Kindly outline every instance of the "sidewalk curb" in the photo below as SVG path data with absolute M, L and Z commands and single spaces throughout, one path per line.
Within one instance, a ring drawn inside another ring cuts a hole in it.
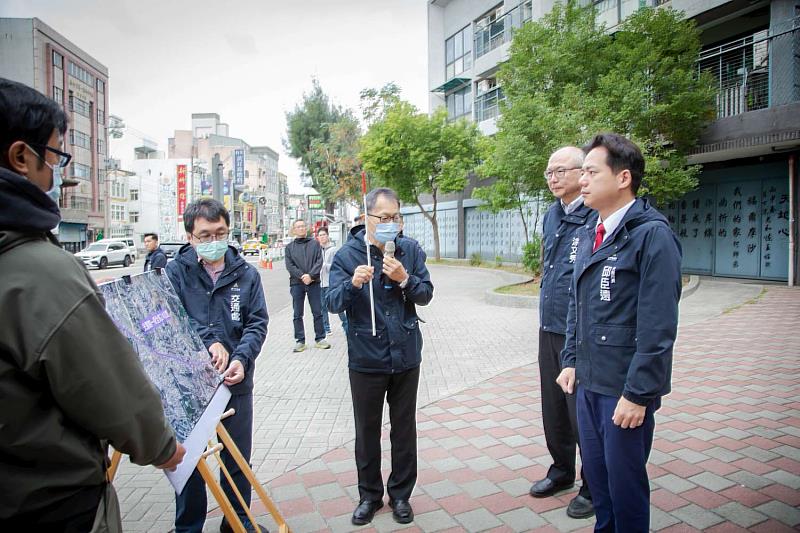
M 687 298 L 691 296 L 696 292 L 699 287 L 700 283 L 700 277 L 697 275 L 690 275 L 690 279 L 689 282 L 685 288 L 683 288 L 681 298 L 683 299 Z
M 526 308 L 537 309 L 539 300 L 538 296 L 528 296 L 508 294 L 503 294 L 496 292 L 497 288 L 509 285 L 520 284 L 529 282 L 535 279 L 531 276 L 502 272 L 498 272 L 503 275 L 501 277 L 505 283 L 489 289 L 485 290 L 485 300 L 488 304 L 497 306 L 513 308 Z

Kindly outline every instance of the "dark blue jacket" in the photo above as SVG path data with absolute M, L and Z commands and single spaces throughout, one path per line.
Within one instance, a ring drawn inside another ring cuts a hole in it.
M 593 255 L 592 248 L 595 235 L 595 223 L 584 225 L 576 262 L 567 322 L 566 344 L 562 354 L 562 367 L 575 367 L 577 383 L 593 392 L 616 397 L 622 396 L 638 405 L 645 405 L 670 392 L 673 348 L 678 325 L 678 305 L 681 293 L 681 248 L 665 217 L 640 197 L 631 207 L 617 228 Z
M 371 258 L 376 274 L 372 281 L 375 302 L 376 328 L 377 335 L 373 337 L 368 285 L 364 285 L 359 289 L 353 286 L 351 280 L 357 266 L 367 264 L 363 229 L 352 238 L 348 240 L 335 255 L 331 269 L 329 286 L 326 299 L 329 311 L 333 313 L 346 312 L 349 323 L 347 335 L 349 360 L 349 368 L 358 372 L 387 374 L 402 372 L 416 368 L 421 364 L 422 339 L 415 305 L 427 305 L 433 297 L 433 286 L 425 263 L 426 255 L 416 240 L 404 237 L 397 237 L 395 256 L 403 265 L 409 276 L 408 284 L 401 290 L 398 284 L 381 275 L 383 255 L 377 247 L 371 245 Z
M 566 319 L 571 291 L 571 284 L 580 237 L 577 232 L 585 225 L 595 225 L 597 218 L 597 212 L 582 204 L 567 216 L 559 199 L 546 212 L 543 223 L 543 272 L 539 298 L 540 326 L 544 331 L 564 335 L 566 331 Z
M 260 277 L 256 269 L 243 260 L 235 248 L 229 247 L 225 256 L 225 268 L 215 285 L 198 258 L 193 247 L 187 243 L 179 251 L 175 259 L 167 265 L 166 272 L 189 316 L 191 324 L 198 333 L 207 348 L 219 341 L 230 354 L 230 361 L 239 360 L 244 367 L 245 377 L 242 382 L 231 387 L 232 394 L 246 394 L 252 392 L 255 361 L 259 354 L 267 334 L 268 314 Z
M 148 253 L 144 265 L 144 272 L 154 269 L 159 268 L 165 268 L 168 262 L 167 256 L 161 248 L 162 247 L 157 247 L 156 249 Z

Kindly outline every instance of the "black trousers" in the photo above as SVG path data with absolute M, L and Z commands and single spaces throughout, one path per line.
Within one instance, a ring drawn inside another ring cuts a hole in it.
M 409 500 L 417 479 L 416 402 L 420 368 L 417 368 L 398 374 L 371 374 L 350 370 L 349 374 L 355 422 L 355 457 L 358 474 L 358 487 L 361 500 L 375 501 L 383 499 L 384 490 L 381 468 L 381 431 L 384 396 L 389 406 L 391 453 L 391 472 L 385 489 L 391 500 Z
M 556 380 L 561 371 L 560 353 L 565 343 L 565 336 L 539 329 L 539 352 L 538 357 L 541 385 L 542 414 L 547 447 L 551 455 L 553 462 L 546 476 L 555 482 L 572 481 L 576 476 L 576 449 L 579 435 L 577 422 L 576 395 L 564 393 Z M 581 495 L 590 499 L 589 490 L 581 469 L 582 486 L 580 490 Z
M 314 282 L 309 285 L 301 284 L 290 285 L 290 292 L 293 302 L 293 310 L 294 314 L 293 319 L 295 339 L 300 343 L 305 343 L 305 333 L 303 320 L 304 312 L 304 301 L 307 293 L 313 317 L 313 321 L 316 341 L 324 340 L 326 336 L 322 317 L 321 294 L 320 282 Z

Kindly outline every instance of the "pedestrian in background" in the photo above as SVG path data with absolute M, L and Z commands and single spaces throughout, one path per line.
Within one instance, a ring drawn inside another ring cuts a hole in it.
M 330 270 L 334 257 L 339 248 L 330 241 L 328 229 L 323 226 L 317 230 L 317 238 L 323 251 L 323 262 L 320 275 L 321 295 L 321 303 L 323 322 L 325 328 L 326 334 L 331 334 L 331 330 L 328 313 L 329 313 L 326 298 L 329 286 Z M 346 333 L 347 330 L 347 319 L 345 313 L 339 313 L 338 315 L 342 323 L 343 328 Z
M 292 230 L 295 237 L 285 249 L 285 264 L 290 277 L 290 291 L 292 298 L 294 315 L 293 320 L 296 344 L 293 351 L 297 353 L 306 350 L 304 320 L 305 300 L 307 296 L 312 313 L 315 336 L 315 347 L 321 349 L 330 349 L 331 345 L 325 340 L 326 335 L 322 315 L 320 277 L 323 262 L 322 249 L 317 240 L 309 237 L 305 220 L 297 219 L 292 225 Z
M 166 255 L 159 245 L 159 239 L 157 233 L 146 233 L 144 236 L 144 243 L 148 253 L 144 265 L 144 272 L 160 268 L 165 268 L 167 264 L 168 260 Z

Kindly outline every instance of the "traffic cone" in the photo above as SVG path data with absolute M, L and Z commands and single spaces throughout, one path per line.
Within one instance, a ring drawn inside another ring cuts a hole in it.
M 272 260 L 269 260 L 268 265 L 268 269 L 271 270 L 273 269 L 273 264 Z

